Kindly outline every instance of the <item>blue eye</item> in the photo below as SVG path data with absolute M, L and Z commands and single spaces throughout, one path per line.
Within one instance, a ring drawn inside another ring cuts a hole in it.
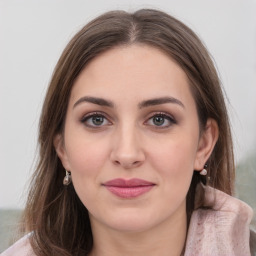
M 157 126 L 162 126 L 165 122 L 166 121 L 164 117 L 162 116 L 154 116 L 152 119 L 153 123 Z
M 103 126 L 109 125 L 110 123 L 104 115 L 97 113 L 92 113 L 88 115 L 87 115 L 82 118 L 81 122 L 85 124 L 86 126 L 94 128 L 99 128 Z
M 157 127 L 162 128 L 167 128 L 172 125 L 177 123 L 176 122 L 172 117 L 168 115 L 163 113 L 158 113 L 160 114 L 156 114 L 149 119 L 148 119 L 147 123 L 148 125 Z

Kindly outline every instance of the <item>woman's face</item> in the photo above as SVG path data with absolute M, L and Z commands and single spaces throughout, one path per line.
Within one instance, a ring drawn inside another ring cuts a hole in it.
M 88 210 L 92 225 L 99 225 L 117 230 L 128 231 L 140 231 L 149 229 L 155 226 L 177 220 L 186 216 L 186 195 L 189 188 L 193 172 L 202 168 L 207 154 L 204 151 L 205 139 L 199 136 L 199 124 L 195 102 L 189 88 L 188 80 L 183 70 L 169 57 L 157 49 L 142 45 L 133 45 L 111 49 L 92 60 L 81 73 L 73 86 L 67 111 L 63 144 L 59 135 L 55 142 L 56 149 L 65 168 L 71 172 L 73 184 L 79 197 Z

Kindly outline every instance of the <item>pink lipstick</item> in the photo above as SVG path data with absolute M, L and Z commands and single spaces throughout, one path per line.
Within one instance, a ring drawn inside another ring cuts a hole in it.
M 116 179 L 108 181 L 107 182 L 103 184 L 109 191 L 119 197 L 124 198 L 134 198 L 139 196 L 151 190 L 155 185 L 154 183 L 140 179 L 138 179 L 134 178 L 134 179 L 127 180 L 123 179 Z

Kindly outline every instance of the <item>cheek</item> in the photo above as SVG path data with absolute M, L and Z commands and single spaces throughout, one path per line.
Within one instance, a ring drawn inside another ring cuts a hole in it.
M 92 140 L 92 136 L 87 136 L 81 132 L 76 134 L 67 133 L 66 144 L 66 148 L 67 156 L 72 176 L 73 183 L 76 188 L 78 193 L 80 189 L 85 190 L 89 189 L 93 184 L 99 183 L 99 178 L 100 172 L 104 167 L 105 164 L 108 157 L 109 147 L 109 143 L 104 143 L 104 139 L 96 139 Z
M 190 140 L 190 141 L 185 138 L 179 138 L 181 139 L 176 139 L 169 142 L 170 143 L 165 143 L 161 144 L 158 146 L 155 145 L 154 150 L 151 154 L 152 154 L 151 158 L 153 158 L 155 164 L 159 164 L 160 165 L 165 169 L 173 170 L 173 172 L 178 173 L 183 170 L 187 170 L 192 171 L 196 154 L 197 146 L 197 144 Z
M 88 175 L 97 173 L 97 171 L 101 168 L 105 161 L 106 157 L 106 153 L 107 149 L 94 145 L 95 146 L 86 144 L 82 145 L 78 144 L 74 149 L 70 148 L 67 154 L 68 156 L 69 161 L 71 169 L 70 171 L 75 174 L 76 173 L 80 175 Z
M 181 137 L 177 134 L 175 135 L 175 139 L 169 139 L 171 140 L 161 144 L 155 145 L 154 149 L 151 153 L 150 159 L 152 160 L 151 164 L 155 170 L 158 170 L 160 178 L 165 185 L 165 190 L 169 192 L 174 190 L 181 193 L 185 195 L 190 185 L 191 180 L 193 173 L 193 168 L 196 155 L 197 145 L 197 141 L 195 135 L 192 140 L 190 135 L 184 137 L 184 132 Z
M 80 140 L 72 140 L 72 143 L 69 143 L 69 147 L 67 153 L 71 171 L 72 179 L 73 184 L 77 194 L 80 199 L 89 211 L 91 205 L 94 205 L 98 196 L 99 191 L 96 188 L 100 185 L 101 172 L 106 162 L 108 149 L 106 145 L 96 143 L 84 142 L 85 140 L 80 138 Z

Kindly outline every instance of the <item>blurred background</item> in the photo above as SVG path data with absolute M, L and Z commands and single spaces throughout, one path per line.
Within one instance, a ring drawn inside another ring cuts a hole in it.
M 7 248 L 15 237 L 15 231 L 21 211 L 24 206 L 29 178 L 33 170 L 36 157 L 36 147 L 38 120 L 44 95 L 54 67 L 65 45 L 82 26 L 96 16 L 106 11 L 114 9 L 122 9 L 128 11 L 134 11 L 140 8 L 154 8 L 163 10 L 176 17 L 193 29 L 202 39 L 213 56 L 226 92 L 234 139 L 237 170 L 236 187 L 236 196 L 245 201 L 256 211 L 256 86 L 256 0 L 154 0 L 121 0 L 97 0 L 93 1 L 79 0 L 0 0 L 0 145 L 0 252 Z M 256 226 L 255 217 L 252 225 Z

